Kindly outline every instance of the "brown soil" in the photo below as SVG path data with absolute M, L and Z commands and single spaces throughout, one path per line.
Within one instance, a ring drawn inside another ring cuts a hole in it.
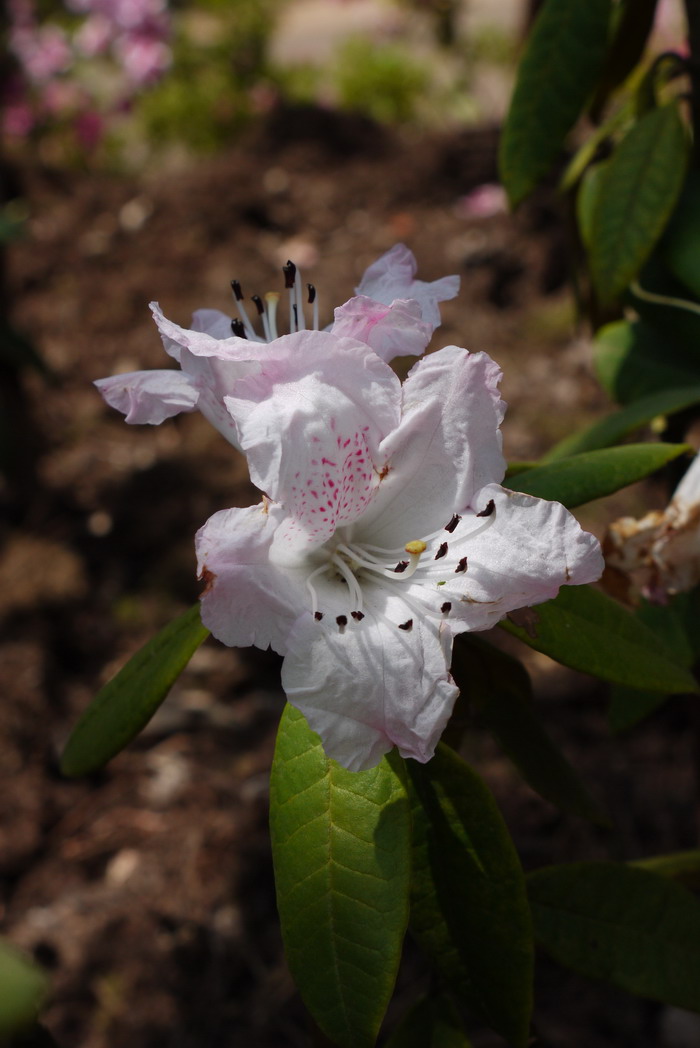
M 366 265 L 399 239 L 413 247 L 425 280 L 459 271 L 464 293 L 446 307 L 436 343 L 488 350 L 505 368 L 504 393 L 511 406 L 504 435 L 510 458 L 531 458 L 605 405 L 590 375 L 585 343 L 573 339 L 561 219 L 547 193 L 517 217 L 461 218 L 457 198 L 495 176 L 496 132 L 488 130 L 447 138 L 398 138 L 360 120 L 301 110 L 281 113 L 237 148 L 179 171 L 160 170 L 133 177 L 44 170 L 24 162 L 16 172 L 30 208 L 28 236 L 9 249 L 8 282 L 11 319 L 37 346 L 52 373 L 2 376 L 13 438 L 13 468 L 0 497 L 6 510 L 0 564 L 0 614 L 5 631 L 0 653 L 0 783 L 0 907 L 6 933 L 51 969 L 54 991 L 43 1020 L 63 1048 L 282 1048 L 309 1045 L 308 1023 L 282 959 L 266 826 L 267 780 L 276 724 L 283 702 L 276 657 L 205 643 L 141 738 L 90 781 L 62 781 L 56 762 L 66 735 L 99 686 L 155 631 L 197 597 L 191 536 L 214 510 L 254 500 L 242 460 L 201 418 L 191 414 L 157 427 L 129 427 L 103 404 L 90 382 L 119 370 L 159 367 L 167 363 L 146 304 L 158 299 L 169 317 L 185 325 L 195 307 L 229 308 L 229 280 L 238 276 L 250 292 L 280 286 L 279 264 L 293 256 L 320 290 L 322 311 L 345 300 Z M 615 818 L 614 833 L 562 816 L 523 786 L 494 743 L 474 725 L 465 751 L 495 790 L 528 868 L 553 860 L 636 856 L 695 844 L 694 778 L 688 716 L 680 705 L 660 713 L 628 739 L 612 742 L 604 729 L 604 695 L 595 683 L 528 654 L 545 721 Z M 569 976 L 543 963 L 537 1019 L 544 1043 L 561 1048 L 659 1045 L 664 1011 Z M 422 963 L 409 947 L 392 1019 L 426 981 Z M 476 1048 L 499 1044 L 497 1037 L 474 1030 Z M 600 526 L 602 512 L 594 508 L 587 519 Z

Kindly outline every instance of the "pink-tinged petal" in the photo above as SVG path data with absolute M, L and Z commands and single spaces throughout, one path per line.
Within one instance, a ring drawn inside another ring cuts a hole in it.
M 234 395 L 226 398 L 226 404 L 237 425 L 241 446 L 246 453 L 252 481 L 271 498 L 284 503 L 290 519 L 278 539 L 297 549 L 320 544 L 330 537 L 338 526 L 351 522 L 363 513 L 375 493 L 383 460 L 379 452 L 380 441 L 399 423 L 400 383 L 389 367 L 366 345 L 325 332 L 305 331 L 280 338 L 268 346 L 269 354 L 259 372 L 239 380 Z
M 126 415 L 125 422 L 133 424 L 157 424 L 182 412 L 191 412 L 198 406 L 199 392 L 194 383 L 188 376 L 179 371 L 165 369 L 125 373 L 98 380 L 94 383 L 108 404 Z
M 397 244 L 366 270 L 360 283 L 355 290 L 357 295 L 363 295 L 388 305 L 396 299 L 413 299 L 418 301 L 421 307 L 422 319 L 434 329 L 440 324 L 439 302 L 455 298 L 459 291 L 460 279 L 457 275 L 450 276 L 431 282 L 426 282 L 414 279 L 417 267 L 415 256 L 404 244 Z
M 309 595 L 305 582 L 311 569 L 277 568 L 270 560 L 270 548 L 281 517 L 280 508 L 264 502 L 253 507 L 220 511 L 214 514 L 198 532 L 195 539 L 199 577 L 206 583 L 201 599 L 202 621 L 220 641 L 230 646 L 256 646 L 263 649 L 269 646 L 282 655 L 286 652 L 288 633 L 301 612 L 309 605 Z
M 409 581 L 408 597 L 417 600 L 434 614 L 445 613 L 445 621 L 454 632 L 488 629 L 504 618 L 509 611 L 541 603 L 556 596 L 561 586 L 587 584 L 600 578 L 604 565 L 600 544 L 594 536 L 582 530 L 574 516 L 560 504 L 539 499 L 492 484 L 477 492 L 471 509 L 464 510 L 455 526 L 441 531 L 421 559 L 420 567 Z
M 225 340 L 232 337 L 232 318 L 221 311 L 210 309 L 200 309 L 193 313 L 191 327 L 193 331 L 203 332 L 218 340 Z
M 289 701 L 305 714 L 311 728 L 320 735 L 326 754 L 353 772 L 375 767 L 383 755 L 396 745 L 401 755 L 424 762 L 430 759 L 450 715 L 458 691 L 449 674 L 451 634 L 439 624 L 421 620 L 398 598 L 391 598 L 377 607 L 367 606 L 362 622 L 351 621 L 342 634 L 335 623 L 315 622 L 309 613 L 299 618 L 289 638 L 289 650 L 282 669 L 282 682 Z M 394 622 L 406 622 L 413 617 L 412 629 L 402 631 Z
M 413 367 L 403 386 L 403 407 L 401 424 L 382 445 L 388 469 L 372 505 L 358 527 L 358 540 L 365 536 L 375 545 L 391 547 L 422 538 L 443 526 L 455 512 L 470 504 L 475 493 L 489 482 L 500 482 L 505 472 L 500 425 L 506 408 L 497 389 L 502 371 L 485 353 L 470 354 L 465 350 L 451 345 L 424 358 Z
M 157 303 L 151 302 L 150 307 L 166 351 L 177 360 L 181 361 L 182 351 L 187 349 L 192 356 L 206 358 L 213 357 L 220 360 L 235 362 L 266 359 L 267 344 L 237 337 L 229 333 L 229 337 L 222 337 L 220 317 L 216 325 L 215 335 L 209 330 L 200 330 L 199 327 L 190 329 L 183 328 L 166 318 Z M 199 311 L 207 313 L 216 313 L 216 311 Z
M 417 301 L 397 299 L 388 306 L 365 296 L 356 296 L 334 311 L 335 320 L 331 330 L 335 335 L 353 338 L 369 345 L 381 358 L 387 362 L 398 356 L 422 354 L 431 338 L 433 327 L 421 319 L 421 307 Z

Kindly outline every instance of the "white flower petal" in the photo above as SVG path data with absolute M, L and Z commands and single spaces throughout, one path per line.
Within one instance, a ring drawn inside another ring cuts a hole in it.
M 413 299 L 418 301 L 421 307 L 422 319 L 434 329 L 440 324 L 439 302 L 454 298 L 459 293 L 460 281 L 458 276 L 449 276 L 430 283 L 414 279 L 417 266 L 414 254 L 404 244 L 398 244 L 382 256 L 366 270 L 360 283 L 355 290 L 357 295 L 363 295 L 389 306 L 396 299 Z
M 421 305 L 415 300 L 396 299 L 388 306 L 365 296 L 356 296 L 335 310 L 335 320 L 331 330 L 336 335 L 354 338 L 369 345 L 381 358 L 387 362 L 398 356 L 422 354 L 431 338 L 433 327 L 421 319 Z
M 501 480 L 505 472 L 500 425 L 506 408 L 497 389 L 501 374 L 499 367 L 484 353 L 469 354 L 466 350 L 451 346 L 429 355 L 415 365 L 403 385 L 403 405 L 401 425 L 385 440 L 381 450 L 386 457 L 388 471 L 370 508 L 358 527 L 358 535 L 371 534 L 374 545 L 394 546 L 410 540 L 423 538 L 448 522 L 453 513 L 470 504 L 476 492 L 487 483 Z
M 193 312 L 191 330 L 203 332 L 218 340 L 226 340 L 232 337 L 232 317 L 220 311 L 212 309 L 201 309 Z
M 450 634 L 442 625 L 419 619 L 397 597 L 383 603 L 385 612 L 368 605 L 362 622 L 351 621 L 342 634 L 333 622 L 316 623 L 309 613 L 300 618 L 289 637 L 289 650 L 283 666 L 282 683 L 290 702 L 305 714 L 311 728 L 320 735 L 326 754 L 354 772 L 375 766 L 384 754 L 396 745 L 401 755 L 424 762 L 430 759 L 448 720 L 458 691 L 449 674 Z M 402 631 L 396 624 L 414 617 L 411 631 Z M 389 621 L 384 612 L 394 615 L 394 621 Z
M 206 587 L 201 599 L 202 622 L 220 641 L 230 646 L 256 646 L 263 649 L 269 646 L 282 655 L 287 650 L 287 635 L 298 616 L 310 602 L 305 583 L 310 569 L 277 568 L 270 560 L 270 549 L 275 532 L 283 515 L 280 508 L 264 502 L 253 507 L 216 512 L 198 532 L 195 539 L 199 577 L 204 579 Z
M 382 463 L 378 448 L 383 438 L 398 425 L 401 385 L 391 369 L 366 345 L 323 332 L 303 331 L 271 342 L 267 360 L 258 373 L 239 380 L 234 395 L 224 399 L 237 425 L 241 446 L 247 454 L 252 481 L 271 498 L 284 503 L 290 518 L 284 535 L 291 548 L 323 543 L 339 526 L 360 517 L 373 497 Z
M 163 369 L 161 370 L 130 372 L 96 380 L 94 384 L 109 405 L 125 414 L 125 422 L 133 424 L 157 424 L 182 412 L 191 412 L 198 406 L 199 392 L 194 382 L 186 375 L 179 371 Z

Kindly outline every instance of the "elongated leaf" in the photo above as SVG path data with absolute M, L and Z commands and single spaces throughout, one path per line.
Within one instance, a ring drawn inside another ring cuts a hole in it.
M 0 940 L 0 1040 L 23 1029 L 33 1023 L 47 990 L 47 980 L 43 972 L 27 957 L 4 940 Z
M 608 447 L 661 416 L 667 416 L 700 402 L 700 385 L 695 385 L 663 390 L 640 399 L 623 409 L 606 417 L 586 428 L 565 438 L 546 453 L 540 461 L 541 465 L 573 455 Z
M 680 595 L 664 607 L 644 602 L 635 611 L 636 617 L 650 629 L 663 642 L 678 664 L 691 671 L 694 660 L 694 654 L 689 642 L 682 614 L 687 604 L 686 595 Z M 640 689 L 632 689 L 614 685 L 611 689 L 608 722 L 612 732 L 620 732 L 628 730 L 645 718 L 666 702 L 669 696 Z
M 478 776 L 449 748 L 440 744 L 436 756 L 425 766 L 410 760 L 407 765 L 413 787 L 414 868 L 410 926 L 419 943 L 448 984 L 479 1017 L 518 1048 L 527 1043 L 532 993 L 532 934 L 522 872 L 518 857 L 494 800 Z
M 537 870 L 527 878 L 537 941 L 558 962 L 586 976 L 607 981 L 630 992 L 691 1010 L 700 1010 L 700 903 L 680 885 L 645 870 L 620 863 L 583 862 Z
M 633 861 L 629 865 L 675 880 L 689 888 L 696 890 L 700 889 L 700 849 L 691 850 L 655 856 Z
M 639 321 L 621 321 L 605 326 L 598 331 L 593 345 L 594 363 L 598 379 L 611 397 L 624 405 L 666 389 L 697 385 L 700 372 L 698 365 L 687 358 L 671 340 L 647 322 Z
M 694 170 L 690 170 L 676 209 L 661 242 L 661 252 L 664 260 L 674 274 L 696 297 L 700 299 L 700 174 Z
M 676 203 L 683 183 L 688 153 L 687 135 L 676 102 L 647 112 L 634 126 L 620 144 L 607 164 L 592 222 L 590 261 L 594 283 L 602 301 L 609 302 L 619 296 L 639 271 L 662 233 Z
M 169 624 L 131 658 L 110 682 L 103 687 L 81 718 L 68 740 L 61 761 L 61 771 L 68 776 L 84 775 L 101 767 L 127 745 L 149 721 L 196 650 L 210 633 L 201 623 L 198 603 Z
M 659 444 L 633 444 L 582 453 L 541 465 L 516 476 L 508 486 L 534 496 L 560 502 L 569 509 L 612 493 L 647 476 L 682 454 L 693 452 L 689 445 Z
M 534 708 L 530 678 L 522 663 L 473 635 L 464 634 L 456 639 L 451 670 L 462 695 L 474 704 L 481 719 L 498 740 L 525 780 L 538 794 L 562 810 L 606 825 L 608 820 L 592 798 L 564 755 L 549 737 Z
M 583 108 L 595 84 L 604 57 L 608 35 L 611 7 L 609 0 L 546 0 L 534 25 L 518 70 L 517 80 L 501 141 L 500 156 L 501 178 L 513 207 L 530 193 L 542 176 L 546 174 L 562 147 L 564 140 Z
M 508 621 L 501 622 L 502 627 L 529 645 L 563 664 L 612 682 L 651 691 L 668 692 L 698 692 L 698 686 L 689 671 L 675 662 L 673 657 L 654 632 L 621 605 L 598 590 L 582 586 L 564 586 L 556 598 L 536 607 L 535 611 L 538 617 L 537 636 L 532 638 L 521 628 Z
M 278 905 L 288 963 L 305 1004 L 322 1030 L 341 1048 L 362 1048 L 373 1045 L 394 985 L 407 920 L 410 873 L 410 809 L 404 779 L 403 761 L 393 756 L 368 772 L 349 772 L 325 756 L 318 736 L 310 730 L 303 716 L 288 704 L 281 719 L 271 777 L 270 821 Z
M 425 997 L 411 1008 L 399 1026 L 386 1043 L 385 1048 L 470 1048 L 470 1044 L 456 1008 L 448 996 Z
M 576 196 L 576 214 L 581 240 L 584 246 L 590 250 L 593 232 L 593 217 L 597 207 L 607 162 L 599 162 L 589 168 L 582 177 Z

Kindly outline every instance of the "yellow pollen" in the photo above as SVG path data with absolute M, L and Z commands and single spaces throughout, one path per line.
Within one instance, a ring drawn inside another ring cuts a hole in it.
M 412 555 L 420 555 L 426 550 L 427 546 L 425 542 L 421 540 L 414 540 L 408 542 L 404 547 L 406 552 Z

